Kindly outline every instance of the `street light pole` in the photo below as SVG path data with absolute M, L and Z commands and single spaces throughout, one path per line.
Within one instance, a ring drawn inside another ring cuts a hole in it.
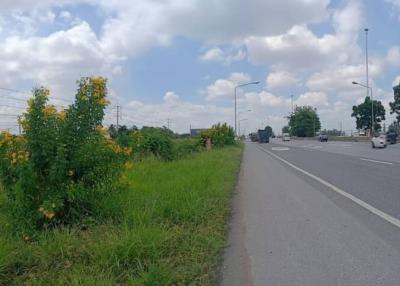
M 369 29 L 367 28 L 364 29 L 365 33 L 365 41 L 366 59 L 366 84 L 368 88 L 367 89 L 367 97 L 370 90 L 371 108 L 371 136 L 373 136 L 374 128 L 374 109 L 372 93 L 372 88 L 370 87 L 369 78 L 369 69 L 368 50 L 368 33 Z
M 257 81 L 253 81 L 255 82 L 251 82 L 240 84 L 235 86 L 234 91 L 234 103 L 235 121 L 235 133 L 236 137 L 238 135 L 237 130 L 237 88 L 243 87 L 243 86 L 259 84 L 261 82 Z
M 368 52 L 368 28 L 366 28 L 364 29 L 365 33 L 365 43 L 366 59 L 366 85 L 369 86 L 369 69 Z M 368 91 L 367 89 L 367 97 L 368 95 L 369 89 Z

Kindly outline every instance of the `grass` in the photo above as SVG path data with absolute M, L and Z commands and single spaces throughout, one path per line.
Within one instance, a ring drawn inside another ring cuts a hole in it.
M 214 283 L 216 266 L 219 261 L 219 253 L 225 242 L 225 226 L 230 203 L 230 195 L 235 183 L 241 155 L 241 147 L 228 147 L 223 149 L 191 155 L 186 159 L 170 162 L 163 162 L 153 159 L 146 160 L 137 164 L 132 171 L 126 174 L 131 186 L 107 202 L 107 208 L 118 215 L 114 220 L 97 223 L 84 230 L 76 228 L 61 228 L 41 234 L 37 240 L 29 242 L 14 237 L 8 232 L 7 219 L 5 214 L 6 198 L 0 189 L 0 270 L 0 285 L 188 285 L 210 285 Z

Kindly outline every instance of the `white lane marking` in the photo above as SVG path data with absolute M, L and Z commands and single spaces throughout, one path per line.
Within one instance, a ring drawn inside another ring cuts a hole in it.
M 304 174 L 308 176 L 322 184 L 328 187 L 332 190 L 345 197 L 351 200 L 355 203 L 371 212 L 397 227 L 400 228 L 400 220 L 399 220 L 384 212 L 378 209 L 356 197 L 350 194 L 330 183 L 317 176 L 310 173 L 293 164 L 273 153 L 265 149 L 258 147 L 262 151 L 272 156 L 291 167 Z
M 286 147 L 272 147 L 271 150 L 278 151 L 287 151 L 291 149 L 287 147 Z
M 389 162 L 382 161 L 372 160 L 370 159 L 360 158 L 360 160 L 365 161 L 376 163 L 389 165 L 393 165 L 393 163 Z

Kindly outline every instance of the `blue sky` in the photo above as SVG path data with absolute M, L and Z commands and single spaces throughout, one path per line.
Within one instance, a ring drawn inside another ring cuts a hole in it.
M 277 133 L 286 122 L 285 116 L 290 111 L 290 95 L 294 94 L 295 105 L 311 105 L 317 108 L 324 128 L 339 128 L 340 123 L 347 132 L 355 129 L 354 119 L 350 117 L 352 105 L 361 102 L 365 96 L 365 90 L 350 83 L 355 80 L 365 83 L 364 27 L 369 27 L 370 81 L 375 96 L 386 105 L 393 98 L 392 85 L 400 79 L 400 28 L 400 0 L 377 1 L 345 0 L 253 0 L 244 2 L 239 0 L 204 1 L 194 0 L 143 1 L 113 0 L 13 1 L 5 0 L 0 5 L 0 58 L 3 68 L 0 72 L 0 87 L 29 91 L 33 86 L 44 85 L 50 88 L 56 104 L 64 105 L 73 100 L 76 79 L 82 76 L 101 75 L 109 78 L 111 104 L 104 123 L 109 124 L 116 120 L 114 106 L 121 105 L 123 110 L 121 121 L 128 125 L 165 125 L 168 118 L 172 120 L 172 128 L 178 132 L 187 132 L 189 126 L 206 127 L 214 123 L 226 121 L 233 125 L 233 86 L 243 82 L 257 80 L 261 83 L 238 91 L 238 110 L 251 110 L 242 125 L 249 131 L 270 124 Z M 27 95 L 2 92 L 0 99 L 0 114 L 18 114 L 23 106 L 22 102 L 9 99 L 16 96 L 24 99 Z M 0 115 L 0 128 L 17 128 L 10 119 Z M 387 108 L 388 125 L 393 119 Z

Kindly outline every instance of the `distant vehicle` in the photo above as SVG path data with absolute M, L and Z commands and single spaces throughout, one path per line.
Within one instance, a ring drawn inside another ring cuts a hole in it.
M 389 131 L 388 133 L 387 131 L 386 138 L 387 143 L 392 144 L 396 144 L 397 142 L 397 136 L 398 136 L 396 132 L 393 132 Z
M 320 134 L 319 137 L 319 141 L 322 142 L 328 142 L 328 135 L 324 134 Z
M 258 134 L 256 133 L 251 133 L 250 136 L 251 141 L 253 142 L 257 142 L 258 140 Z
M 373 138 L 372 136 L 371 142 L 372 148 L 386 148 L 387 144 L 386 139 L 386 135 L 384 134 L 375 134 Z
M 359 131 L 358 136 L 366 136 L 366 131 Z
M 288 133 L 284 133 L 283 135 L 282 133 L 282 141 L 290 141 L 291 139 L 289 134 Z
M 258 129 L 258 137 L 259 143 L 269 143 L 269 134 L 267 130 L 260 129 L 259 131 Z

